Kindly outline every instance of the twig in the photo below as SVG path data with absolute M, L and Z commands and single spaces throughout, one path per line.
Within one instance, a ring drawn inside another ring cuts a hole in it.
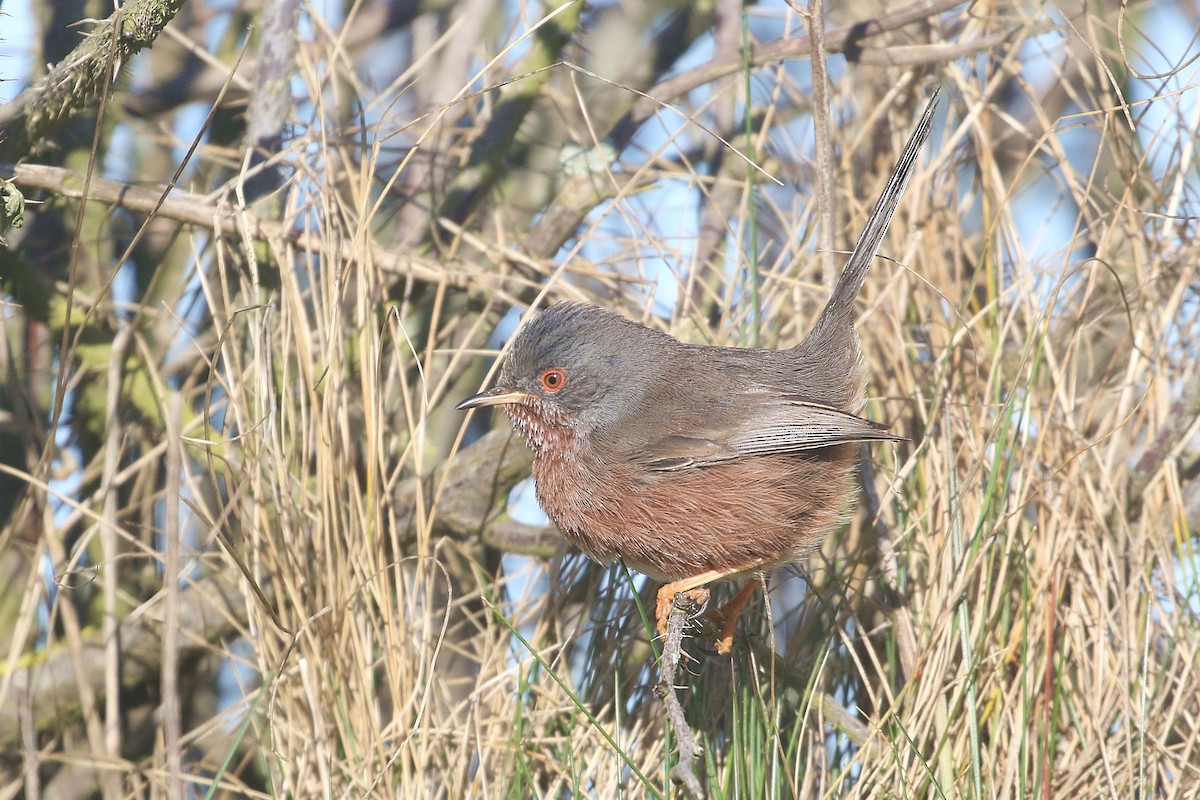
M 858 63 L 893 63 L 892 47 L 870 50 L 863 49 L 864 39 L 922 20 L 933 18 L 960 5 L 962 0 L 937 0 L 931 4 L 922 0 L 891 12 L 825 31 L 825 54 L 844 53 Z M 711 60 L 694 68 L 672 75 L 650 90 L 634 104 L 625 122 L 637 127 L 660 111 L 660 103 L 685 96 L 694 89 L 744 69 L 740 53 Z M 809 58 L 812 46 L 806 36 L 771 42 L 753 47 L 749 55 L 750 64 L 756 67 L 784 60 Z M 940 59 L 953 55 L 942 49 L 930 50 Z
M 820 223 L 818 233 L 818 248 L 821 254 L 823 285 L 831 292 L 840 274 L 840 264 L 834 253 L 836 243 L 834 234 L 835 218 L 833 182 L 834 170 L 829 118 L 825 42 L 824 34 L 825 26 L 822 0 L 810 0 L 807 21 L 811 45 L 812 109 L 816 157 L 816 174 L 818 209 Z
M 37 164 L 13 164 L 0 161 L 0 176 L 11 176 L 11 183 L 19 188 L 39 188 L 69 198 L 103 202 L 134 212 L 205 228 L 219 234 L 247 235 L 257 241 L 289 244 L 307 253 L 318 254 L 341 264 L 370 262 L 385 274 L 409 277 L 417 281 L 466 291 L 470 294 L 497 296 L 514 303 L 518 302 L 505 288 L 507 284 L 528 280 L 540 285 L 546 276 L 554 272 L 552 266 L 513 248 L 484 249 L 488 242 L 475 238 L 480 245 L 478 251 L 491 258 L 479 264 L 467 259 L 438 260 L 413 253 L 390 250 L 369 240 L 358 242 L 356 247 L 344 242 L 330 243 L 321 234 L 262 218 L 251 210 L 231 208 L 218 194 L 203 196 L 172 187 L 165 195 L 163 188 L 149 188 L 92 176 L 85 196 L 82 176 L 73 170 Z M 515 267 L 516 275 L 508 276 L 494 267 L 501 260 Z M 441 220 L 442 227 L 455 231 L 452 221 Z M 552 291 L 557 298 L 562 290 L 557 285 Z M 580 219 L 591 209 L 577 210 Z M 551 246 L 543 240 L 538 248 Z M 568 293 L 567 299 L 580 299 Z
M 445 284 L 454 288 L 467 288 L 472 281 L 486 278 L 471 271 L 470 265 L 462 264 L 463 270 L 445 267 L 432 260 L 415 255 L 393 253 L 368 241 L 358 252 L 341 243 L 331 245 L 318 235 L 290 226 L 261 219 L 249 211 L 231 209 L 214 199 L 174 188 L 164 199 L 162 189 L 152 189 L 94 176 L 86 199 L 107 203 L 139 213 L 153 213 L 159 217 L 194 225 L 225 234 L 238 234 L 243 223 L 256 241 L 284 241 L 304 250 L 325 255 L 340 262 L 367 258 L 382 270 L 409 275 L 418 280 Z M 73 170 L 36 164 L 0 164 L 0 173 L 12 176 L 12 182 L 20 187 L 36 187 L 75 199 L 83 199 L 82 176 Z
M 684 629 L 691 614 L 694 603 L 683 593 L 676 595 L 668 620 L 667 631 L 664 642 L 659 679 L 653 690 L 664 703 L 667 719 L 679 743 L 679 761 L 670 771 L 671 778 L 682 785 L 693 798 L 704 798 L 704 791 L 693 770 L 693 761 L 703 754 L 688 724 L 677 695 L 674 681 L 679 667 Z
M 181 433 L 182 401 L 180 393 L 173 391 L 166 400 L 166 411 L 168 447 L 166 457 L 163 583 L 164 604 L 163 611 L 161 677 L 162 705 L 161 712 L 166 768 L 166 796 L 172 800 L 185 798 L 183 762 L 183 702 L 180 689 L 180 666 L 181 644 L 180 632 L 181 596 L 180 574 L 182 557 L 180 502 L 182 492 L 183 444 Z
M 295 0 L 270 0 L 263 4 L 259 16 L 262 27 L 246 119 L 244 159 L 241 180 L 245 181 L 245 198 L 252 201 L 278 189 L 284 183 L 284 174 L 278 163 L 271 163 L 271 155 L 282 150 L 285 126 L 293 117 L 290 80 L 296 69 L 299 35 L 297 31 L 300 4 Z M 282 208 L 282 202 L 276 197 L 274 205 Z M 250 175 L 251 169 L 262 166 Z

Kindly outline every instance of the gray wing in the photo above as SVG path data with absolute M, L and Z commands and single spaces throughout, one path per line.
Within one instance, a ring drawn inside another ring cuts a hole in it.
M 702 435 L 669 434 L 653 442 L 646 450 L 644 464 L 654 471 L 672 471 L 723 463 L 751 456 L 778 453 L 796 453 L 845 443 L 881 440 L 904 441 L 903 437 L 889 433 L 887 427 L 824 404 L 813 402 L 792 394 L 745 395 L 745 404 L 723 417 L 730 423 L 724 431 L 714 425 Z

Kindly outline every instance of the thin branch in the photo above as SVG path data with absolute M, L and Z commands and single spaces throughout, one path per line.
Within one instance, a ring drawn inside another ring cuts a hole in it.
M 660 668 L 659 678 L 654 688 L 655 693 L 662 699 L 668 722 L 679 743 L 678 763 L 670 771 L 672 779 L 682 784 L 693 798 L 704 798 L 703 789 L 693 769 L 694 761 L 703 754 L 687 721 L 676 692 L 675 680 L 681 659 L 683 634 L 695 604 L 683 593 L 676 595 L 669 615 Z
M 341 243 L 331 246 L 328 237 L 262 219 L 249 211 L 237 209 L 209 197 L 175 189 L 163 200 L 161 190 L 143 188 L 122 182 L 92 177 L 87 199 L 110 204 L 144 214 L 155 213 L 159 217 L 202 227 L 223 234 L 240 235 L 243 229 L 239 220 L 245 220 L 244 228 L 255 241 L 288 242 L 307 252 L 322 253 L 341 263 L 368 258 L 383 271 L 410 276 L 419 281 L 444 284 L 450 287 L 483 292 L 493 289 L 502 279 L 496 272 L 470 269 L 468 263 L 460 262 L 463 269 L 453 270 L 432 259 L 426 259 L 409 253 L 397 254 L 369 242 L 361 244 L 362 251 L 352 251 Z M 0 164 L 0 174 L 12 174 L 12 182 L 22 187 L 40 188 L 74 199 L 83 198 L 83 178 L 78 173 L 62 168 L 29 164 Z
M 277 162 L 266 163 L 282 146 L 285 127 L 291 116 L 293 102 L 290 81 L 294 73 L 299 35 L 298 26 L 299 0 L 268 0 L 263 6 L 260 16 L 262 27 L 258 44 L 258 56 L 254 68 L 254 78 L 247 110 L 243 170 L 246 198 L 252 201 L 275 190 L 284 183 L 283 172 Z M 261 165 L 261 169 L 247 177 L 246 172 Z
M 183 467 L 183 442 L 181 434 L 181 395 L 176 391 L 168 398 L 166 415 L 168 444 L 166 461 L 165 498 L 165 552 L 163 575 L 165 597 L 162 639 L 162 672 L 161 676 L 163 727 L 167 772 L 167 795 L 172 800 L 181 800 L 185 796 L 182 761 L 182 705 L 179 688 L 180 641 L 179 630 L 181 590 L 180 586 L 181 552 L 180 498 L 182 493 L 181 474 Z
M 829 101 L 825 58 L 824 13 L 822 0 L 811 0 L 807 20 L 811 45 L 812 110 L 815 142 L 818 221 L 818 249 L 821 255 L 823 284 L 831 293 L 840 274 L 840 265 L 836 255 L 834 193 L 833 189 L 834 169 L 828 105 Z
M 862 63 L 876 63 L 893 64 L 892 47 L 878 53 L 861 51 L 862 40 L 941 14 L 963 4 L 960 0 L 939 0 L 935 2 L 918 2 L 894 12 L 877 16 L 848 25 L 825 31 L 826 53 L 843 53 L 852 60 Z M 661 111 L 662 102 L 685 96 L 694 89 L 744 69 L 743 57 L 739 54 L 713 60 L 664 80 L 637 102 L 631 110 L 627 122 L 638 126 Z M 762 66 L 784 60 L 808 58 L 812 50 L 808 36 L 776 41 L 754 47 L 748 55 L 750 66 Z

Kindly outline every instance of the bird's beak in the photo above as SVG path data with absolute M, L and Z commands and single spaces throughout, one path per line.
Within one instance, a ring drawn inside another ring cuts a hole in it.
M 505 387 L 496 387 L 489 390 L 475 395 L 463 401 L 456 406 L 456 410 L 462 410 L 499 405 L 520 403 L 532 397 L 530 394 Z

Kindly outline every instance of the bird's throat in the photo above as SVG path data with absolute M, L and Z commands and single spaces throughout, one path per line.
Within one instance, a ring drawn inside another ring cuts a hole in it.
M 576 445 L 576 435 L 565 414 L 558 408 L 534 401 L 506 405 L 505 409 L 517 430 L 537 456 L 562 456 L 575 451 Z

